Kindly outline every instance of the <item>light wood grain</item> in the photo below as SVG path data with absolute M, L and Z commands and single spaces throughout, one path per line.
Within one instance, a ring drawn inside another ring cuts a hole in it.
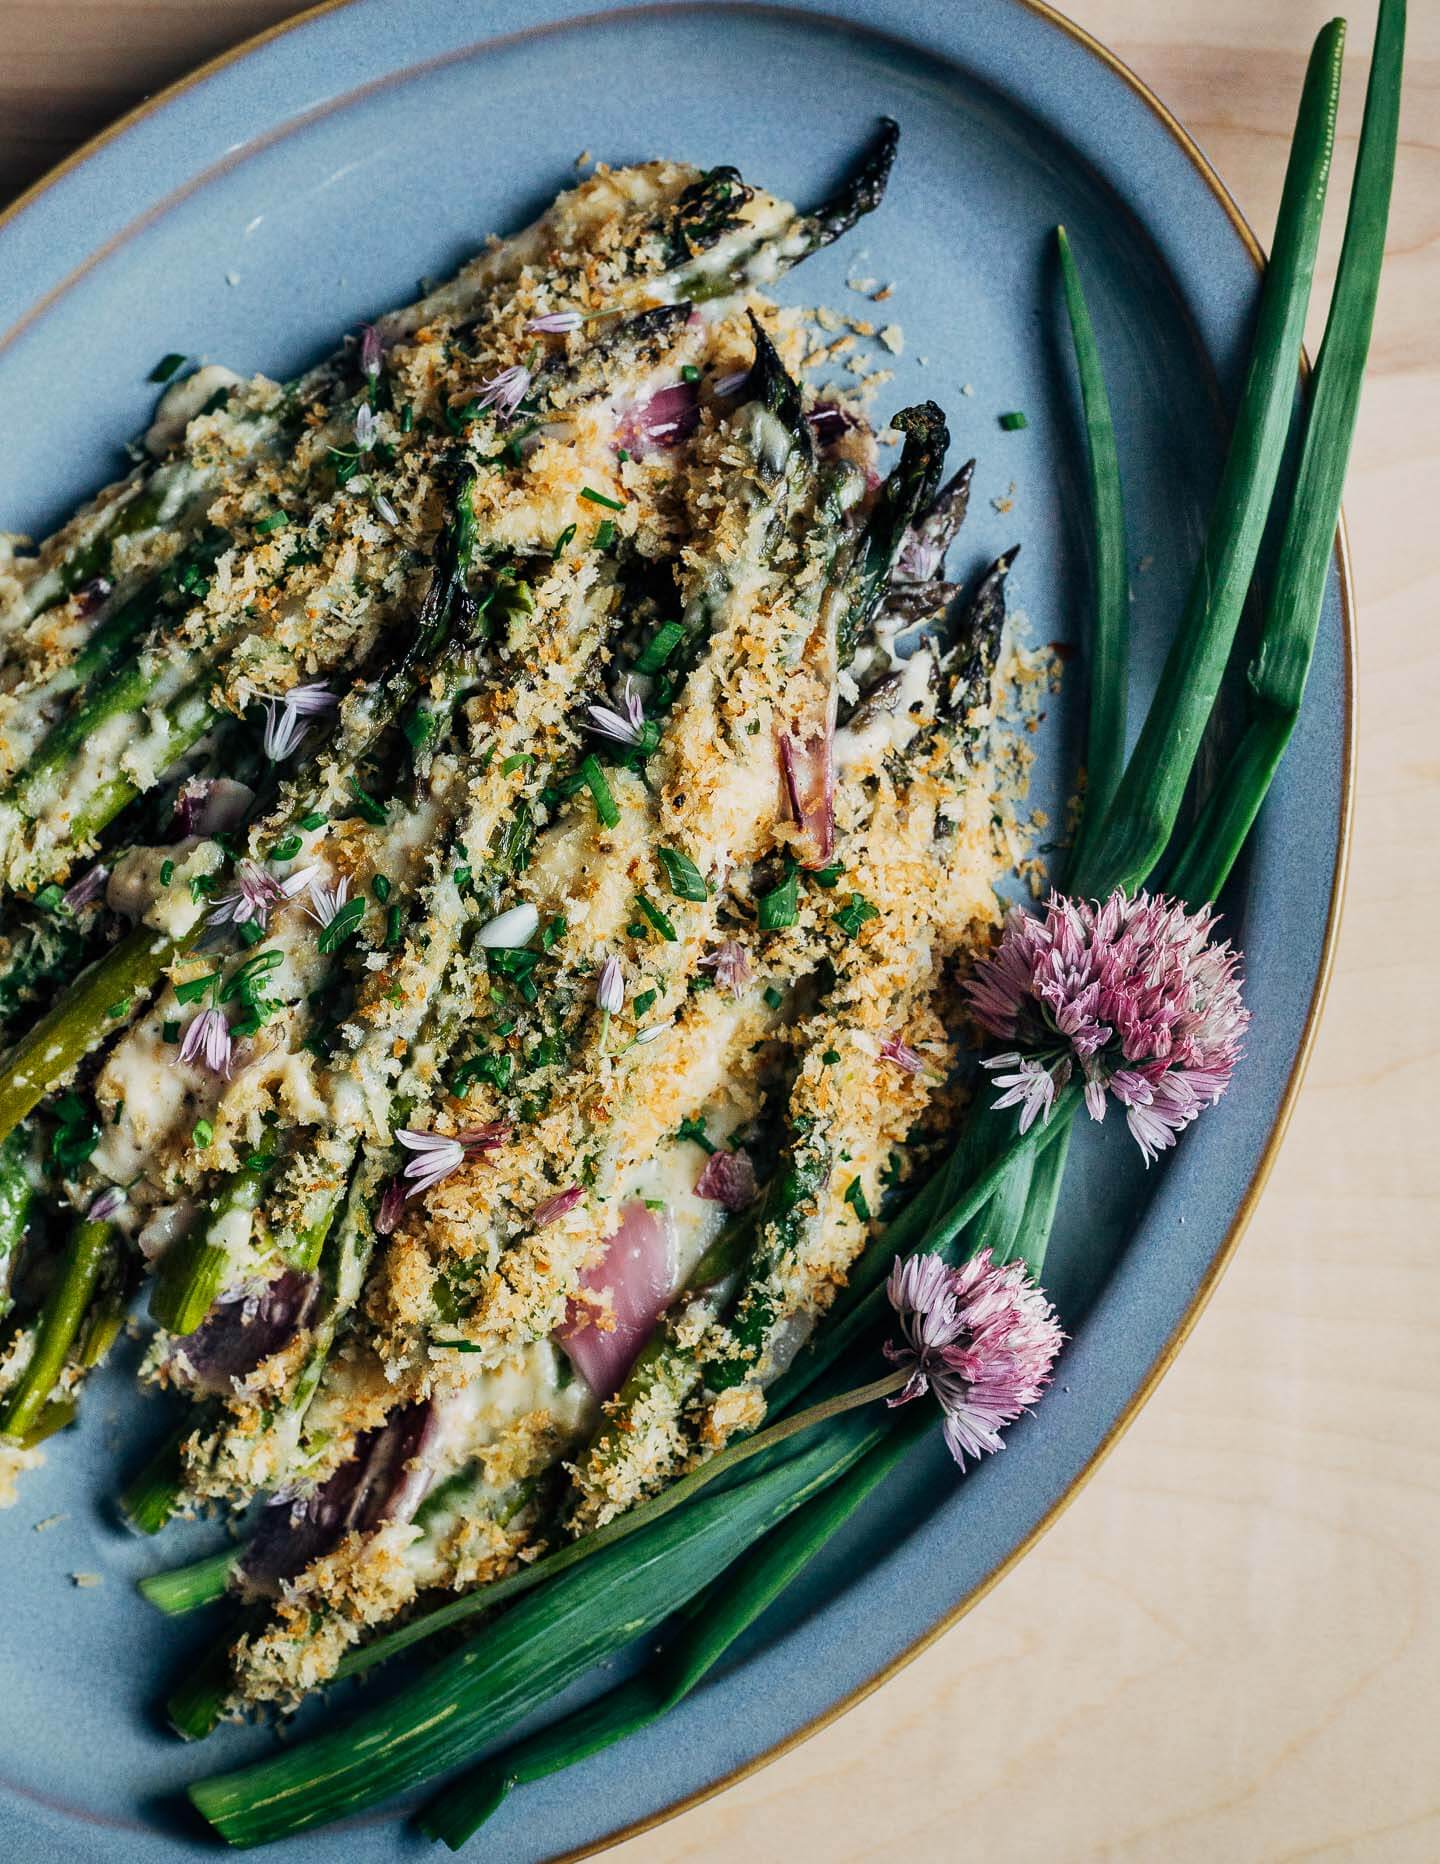
M 1329 1009 L 1291 1132 L 1251 1232 L 1194 1337 L 1136 1425 L 1049 1535 L 989 1599 L 887 1687 L 778 1763 L 614 1853 L 620 1864 L 905 1857 L 911 1864 L 1105 1859 L 1147 1864 L 1277 1864 L 1299 1859 L 1427 1864 L 1440 1857 L 1440 1780 L 1434 1731 L 1440 1660 L 1440 1151 L 1433 1134 L 1440 1038 L 1433 928 L 1440 922 L 1440 3 L 1413 0 L 1408 95 L 1395 210 L 1368 391 L 1347 496 L 1361 626 L 1360 786 L 1348 911 Z M 228 43 L 296 10 L 281 0 L 0 0 L 0 200 L 134 100 Z M 1264 236 L 1269 233 L 1306 45 L 1328 10 L 1316 0 L 1075 0 L 1074 16 L 1137 70 L 1196 135 Z M 1353 158 L 1370 24 L 1368 6 L 1354 25 L 1341 127 L 1344 177 Z M 1327 286 L 1338 245 L 1338 218 L 1324 247 Z

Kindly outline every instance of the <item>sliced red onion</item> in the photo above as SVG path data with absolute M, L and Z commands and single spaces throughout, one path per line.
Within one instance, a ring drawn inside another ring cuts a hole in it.
M 622 411 L 617 425 L 615 445 L 635 454 L 670 449 L 680 444 L 694 433 L 699 421 L 699 393 L 697 384 L 683 381 L 659 390 L 642 402 L 634 403 Z
M 385 1522 L 411 1520 L 429 1488 L 434 1472 L 426 1457 L 437 1433 L 436 1406 L 428 1402 L 401 1407 L 378 1429 L 361 1436 L 354 1456 L 314 1491 L 297 1496 L 276 1498 L 265 1507 L 239 1571 L 249 1592 L 277 1597 L 283 1582 L 293 1579 L 315 1560 L 333 1549 L 348 1531 L 364 1532 Z
M 198 1390 L 229 1394 L 236 1379 L 243 1379 L 289 1342 L 310 1317 L 319 1293 L 319 1277 L 296 1269 L 287 1269 L 261 1288 L 242 1288 L 216 1304 L 198 1328 L 175 1343 L 177 1366 L 186 1373 L 186 1382 Z
M 610 1296 L 605 1320 L 614 1320 L 611 1327 L 588 1317 L 591 1311 L 584 1302 L 572 1302 L 566 1323 L 556 1336 L 576 1368 L 601 1400 L 611 1397 L 619 1388 L 674 1292 L 677 1273 L 675 1236 L 670 1214 L 637 1201 L 624 1206 L 619 1227 L 606 1243 L 602 1257 L 581 1275 L 581 1288 L 591 1295 Z
M 177 795 L 175 803 L 175 821 L 180 837 L 195 835 L 206 836 L 227 832 L 242 825 L 253 803 L 255 791 L 246 784 L 227 778 L 194 778 L 185 783 Z
M 822 866 L 830 859 L 834 844 L 834 778 L 833 731 L 827 721 L 823 730 L 808 733 L 803 739 L 784 732 L 779 744 L 781 766 L 792 816 L 802 831 L 796 849 L 802 865 L 808 868 Z
M 110 877 L 110 869 L 100 863 L 96 863 L 64 893 L 63 898 L 65 906 L 73 913 L 92 903 L 104 894 Z
M 406 1185 L 402 1176 L 389 1181 L 380 1200 L 373 1223 L 375 1234 L 383 1237 L 392 1234 L 397 1225 L 407 1197 Z
M 743 1210 L 755 1199 L 758 1189 L 753 1163 L 747 1153 L 717 1150 L 709 1158 L 695 1186 L 695 1194 L 700 1198 L 718 1203 L 731 1212 Z
M 584 1195 L 582 1187 L 578 1185 L 571 1185 L 564 1190 L 543 1201 L 532 1212 L 532 1221 L 537 1228 L 543 1228 L 563 1217 L 580 1204 Z
M 856 418 L 840 404 L 828 402 L 819 402 L 806 412 L 806 420 L 817 443 L 822 447 L 829 445 L 857 426 Z

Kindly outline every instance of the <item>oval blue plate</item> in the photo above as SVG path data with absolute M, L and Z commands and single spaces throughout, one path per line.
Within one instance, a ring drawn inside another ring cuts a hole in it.
M 676 4 L 592 12 L 578 0 L 527 0 L 351 0 L 260 41 L 147 107 L 32 194 L 0 225 L 0 527 L 39 534 L 120 464 L 117 442 L 145 423 L 151 366 L 171 349 L 286 374 L 328 347 L 339 330 L 412 295 L 418 276 L 445 273 L 489 231 L 516 226 L 570 179 L 582 148 L 615 163 L 666 153 L 705 164 L 728 161 L 791 199 L 816 198 L 883 111 L 902 123 L 901 157 L 883 210 L 785 285 L 790 300 L 862 306 L 845 285 L 857 273 L 896 285 L 878 321 L 901 321 L 907 343 L 881 407 L 934 395 L 951 415 L 956 459 L 978 455 L 977 495 L 962 546 L 974 564 L 1022 540 L 1016 584 L 1035 641 L 1073 640 L 1086 606 L 1084 461 L 1054 275 L 1052 227 L 1067 224 L 1084 269 L 1116 405 L 1134 563 L 1134 628 L 1139 691 L 1157 672 L 1202 530 L 1256 295 L 1254 243 L 1195 148 L 1121 67 L 1056 16 L 1019 0 L 831 0 L 827 8 Z M 513 1864 L 589 1847 L 711 1789 L 825 1718 L 932 1637 L 1024 1550 L 1138 1406 L 1188 1328 L 1238 1236 L 1277 1146 L 1313 1029 L 1331 948 L 1348 821 L 1350 717 L 1347 615 L 1336 566 L 1300 728 L 1228 901 L 1228 930 L 1244 948 L 1257 1035 L 1230 1095 L 1148 1176 L 1119 1129 L 1079 1136 L 1047 1278 L 1072 1337 L 1052 1393 L 996 1457 L 959 1482 L 935 1436 L 697 1694 L 658 1729 L 511 1800 L 474 1849 Z M 0 1524 L 8 1605 L 0 1664 L 0 1856 L 145 1864 L 215 1852 L 176 1802 L 185 1781 L 265 1748 L 265 1730 L 225 1731 L 194 1753 L 163 1733 L 155 1709 L 168 1681 L 205 1640 L 204 1626 L 166 1624 L 133 1594 L 134 1579 L 215 1543 L 203 1526 L 142 1544 L 115 1527 L 107 1502 L 154 1421 L 117 1364 Z M 1053 809 L 1073 761 L 1079 679 L 1043 730 L 1037 799 Z M 393 1817 L 350 1827 L 342 1843 L 352 1864 L 422 1855 L 429 1847 Z M 325 1835 L 286 1848 L 297 1861 L 335 1857 L 337 1841 Z M 1002 433 L 997 415 L 1023 408 L 1029 427 Z

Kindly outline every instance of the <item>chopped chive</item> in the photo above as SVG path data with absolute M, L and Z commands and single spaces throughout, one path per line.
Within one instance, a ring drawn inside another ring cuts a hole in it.
M 614 511 L 621 511 L 625 509 L 625 504 L 623 500 L 617 500 L 599 492 L 587 486 L 580 493 L 580 498 Z
M 758 921 L 762 930 L 777 930 L 795 924 L 798 916 L 799 871 L 794 861 L 788 858 L 785 877 L 777 886 L 761 896 L 758 903 Z
M 858 893 L 851 893 L 848 903 L 834 912 L 833 918 L 849 936 L 854 937 L 865 922 L 879 917 L 879 909 Z
M 636 894 L 636 904 L 651 926 L 668 942 L 678 942 L 678 935 L 673 923 L 665 913 L 650 900 L 643 891 Z
M 355 932 L 364 916 L 366 908 L 364 899 L 354 899 L 347 902 L 321 932 L 317 941 L 317 948 L 323 953 L 332 953 Z
M 1028 427 L 1028 419 L 1024 413 L 1018 410 L 1002 413 L 999 417 L 999 425 L 1002 430 L 1009 431 L 1018 431 Z
M 541 929 L 540 938 L 542 949 L 548 952 L 567 930 L 567 922 L 564 915 L 558 914 L 550 918 Z
M 162 1040 L 168 1044 L 177 1044 L 180 1038 L 180 1023 L 176 1020 L 165 1020 L 162 1025 Z
M 414 425 L 414 412 L 413 405 L 408 402 L 402 405 L 400 412 L 400 431 L 405 434 L 412 432 Z
M 718 1149 L 708 1138 L 704 1120 L 698 1117 L 688 1116 L 681 1121 L 676 1133 L 676 1138 L 680 1140 L 688 1140 L 702 1148 L 707 1154 L 714 1155 Z
M 598 550 L 608 549 L 613 543 L 616 535 L 616 527 L 611 519 L 604 519 L 597 525 L 592 538 L 592 547 Z
M 533 753 L 518 753 L 504 759 L 499 769 L 502 775 L 508 775 L 518 770 L 531 768 L 536 760 Z
M 294 858 L 301 850 L 303 843 L 302 837 L 296 833 L 280 839 L 270 848 L 268 858 L 277 861 L 287 861 Z
M 677 897 L 690 901 L 703 902 L 710 896 L 704 879 L 690 857 L 679 850 L 662 847 L 657 849 L 657 856 L 664 870 L 671 889 Z
M 768 985 L 763 992 L 763 999 L 770 1008 L 777 1009 L 782 1005 L 784 998 L 782 991 L 773 985 Z
M 324 813 L 313 812 L 300 819 L 298 826 L 302 831 L 311 832 L 318 829 L 326 824 L 328 819 Z
M 175 869 L 174 859 L 168 858 L 162 862 L 159 872 L 159 882 L 162 887 L 168 887 L 173 880 Z
M 49 883 L 34 896 L 34 904 L 43 911 L 56 912 L 63 904 L 63 891 L 57 883 Z
M 843 1195 L 844 1201 L 850 1205 L 862 1222 L 868 1222 L 871 1217 L 871 1212 L 858 1175 L 846 1189 Z
M 657 1001 L 658 993 L 654 988 L 638 994 L 634 1000 L 633 1009 L 637 1017 L 643 1016 Z
M 132 998 L 126 997 L 109 1006 L 106 1013 L 109 1018 L 117 1018 L 127 1015 L 132 1005 Z
M 185 1004 L 194 1003 L 202 998 L 219 980 L 219 972 L 213 972 L 204 976 L 176 985 L 173 992 L 178 1003 Z
M 371 885 L 371 892 L 376 901 L 383 904 L 388 901 L 391 890 L 391 883 L 388 877 L 382 874 L 378 874 L 373 877 Z
M 665 622 L 651 638 L 635 661 L 635 671 L 643 675 L 654 675 L 659 673 L 685 637 L 685 628 L 681 622 Z
M 289 524 L 289 515 L 281 510 L 269 514 L 256 522 L 254 528 L 257 535 L 267 535 Z
M 208 1119 L 199 1119 L 192 1130 L 192 1141 L 197 1148 L 203 1149 L 209 1146 L 214 1136 L 213 1124 Z
M 375 826 L 382 827 L 388 824 L 388 813 L 385 807 L 369 794 L 353 776 L 347 776 L 347 786 L 356 804 L 359 813 L 363 819 Z
M 552 550 L 552 560 L 557 560 L 565 551 L 576 535 L 577 527 L 576 523 L 570 523 L 557 537 Z
M 401 906 L 397 903 L 389 907 L 384 944 L 387 950 L 393 950 L 400 944 L 403 930 L 403 918 Z
M 843 864 L 838 861 L 828 866 L 813 872 L 810 876 L 814 883 L 824 889 L 832 889 L 838 882 L 844 871 Z
M 827 1048 L 823 1053 L 821 1059 L 824 1066 L 833 1066 L 839 1063 L 841 1059 L 840 1052 L 832 1048 Z
M 149 373 L 146 379 L 151 383 L 160 384 L 168 383 L 186 361 L 186 354 L 178 352 L 171 352 L 164 355 Z
M 590 791 L 599 820 L 605 827 L 614 827 L 620 820 L 620 811 L 597 757 L 592 753 L 585 758 L 578 768 L 578 775 L 586 788 Z
M 238 928 L 239 936 L 243 945 L 250 946 L 258 942 L 265 936 L 264 927 L 255 921 L 247 921 Z

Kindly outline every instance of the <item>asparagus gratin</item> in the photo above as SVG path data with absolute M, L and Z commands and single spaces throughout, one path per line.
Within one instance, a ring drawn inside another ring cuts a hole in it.
M 767 1396 L 953 1112 L 960 972 L 1000 921 L 997 886 L 1015 863 L 1007 804 L 1022 766 L 1000 696 L 1024 662 L 1004 639 L 1008 554 L 960 588 L 942 567 L 967 505 L 970 468 L 945 479 L 945 417 L 928 401 L 874 428 L 856 400 L 802 388 L 805 318 L 770 304 L 763 289 L 878 204 L 895 150 L 889 123 L 837 196 L 803 213 L 721 169 L 656 162 L 591 175 L 520 232 L 290 385 L 202 367 L 167 390 L 140 463 L 37 550 L 0 558 L 0 855 L 6 892 L 0 954 L 0 1280 L 0 1482 L 39 1459 L 141 1290 L 157 1330 L 143 1368 L 183 1412 L 172 1443 L 126 1497 L 138 1527 L 213 1506 L 245 1518 L 244 1541 L 217 1565 L 235 1602 L 214 1707 L 293 1706 L 380 1627 L 607 1523 L 764 1419 Z

